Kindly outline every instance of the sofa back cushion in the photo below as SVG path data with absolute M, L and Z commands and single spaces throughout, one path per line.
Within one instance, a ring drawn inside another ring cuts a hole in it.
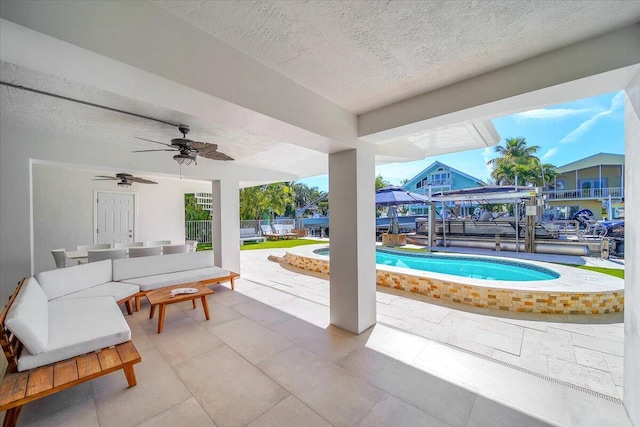
M 34 276 L 50 300 L 95 286 L 112 281 L 112 260 L 105 260 L 96 262 L 38 273 Z
M 10 308 L 5 319 L 5 325 L 20 341 L 32 354 L 38 354 L 43 352 L 47 347 L 49 334 L 48 321 L 49 323 L 48 302 L 47 297 L 35 278 L 29 277 L 23 285 Z
M 113 281 L 120 281 L 133 278 L 156 275 L 188 270 L 210 267 L 214 266 L 213 251 L 202 251 L 200 252 L 195 252 L 133 258 L 113 260 Z

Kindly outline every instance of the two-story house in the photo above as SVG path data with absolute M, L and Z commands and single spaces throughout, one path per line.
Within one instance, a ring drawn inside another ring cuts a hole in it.
M 439 193 L 445 191 L 477 187 L 486 185 L 483 181 L 442 163 L 437 160 L 408 181 L 404 186 L 406 190 L 420 194 L 429 195 L 429 186 L 432 194 Z M 410 206 L 410 214 L 423 215 L 428 213 L 428 206 L 419 204 Z
M 611 219 L 624 218 L 624 174 L 625 156 L 619 154 L 599 153 L 556 168 L 559 174 L 554 178 L 553 189 L 545 190 L 549 206 L 555 211 L 554 215 L 556 219 L 571 219 L 576 212 L 581 209 L 588 209 L 592 211 L 597 220 L 607 216 Z

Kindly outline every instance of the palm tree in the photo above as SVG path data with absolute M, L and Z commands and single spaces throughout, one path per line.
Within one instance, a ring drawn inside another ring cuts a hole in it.
M 548 164 L 542 165 L 540 159 L 534 155 L 540 147 L 538 146 L 527 146 L 526 138 L 510 138 L 505 140 L 505 146 L 499 145 L 494 148 L 499 156 L 488 161 L 488 164 L 493 166 L 492 177 L 498 185 L 510 185 L 515 184 L 515 177 L 518 177 L 519 184 L 528 185 L 542 185 L 543 181 L 546 182 L 547 178 L 553 179 L 552 174 L 555 167 Z
M 505 139 L 505 146 L 497 145 L 494 150 L 499 154 L 499 157 L 489 160 L 488 163 L 494 165 L 505 158 L 516 159 L 520 161 L 535 158 L 535 154 L 540 147 L 538 146 L 527 146 L 526 138 L 519 137 L 517 138 L 513 138 Z

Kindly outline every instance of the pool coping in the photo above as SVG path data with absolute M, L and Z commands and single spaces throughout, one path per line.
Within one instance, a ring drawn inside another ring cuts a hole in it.
M 494 256 L 464 254 L 465 257 L 484 259 L 497 258 L 519 264 L 528 264 L 553 270 L 561 275 L 556 279 L 516 282 L 500 280 L 485 280 L 376 264 L 376 284 L 382 286 L 433 297 L 433 298 L 485 308 L 523 312 L 566 314 L 597 314 L 623 311 L 624 302 L 624 280 L 600 273 L 568 266 L 528 260 L 515 260 Z M 329 256 L 317 254 L 313 251 L 327 247 L 327 243 L 289 248 L 282 259 L 285 263 L 304 270 L 330 275 Z M 437 254 L 443 256 L 459 257 L 461 255 Z M 394 251 L 406 256 L 406 252 Z

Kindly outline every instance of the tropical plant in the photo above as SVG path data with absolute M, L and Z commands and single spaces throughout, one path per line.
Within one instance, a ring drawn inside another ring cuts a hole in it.
M 543 164 L 535 155 L 540 146 L 528 146 L 525 138 L 510 138 L 505 140 L 505 146 L 499 145 L 494 148 L 499 156 L 486 162 L 493 167 L 491 175 L 492 180 L 498 185 L 514 185 L 518 176 L 518 183 L 524 185 L 541 186 L 552 181 L 557 174 L 554 164 Z
M 292 189 L 289 183 L 276 183 L 272 184 L 240 189 L 240 219 L 245 220 L 259 220 L 266 217 L 271 219 L 276 215 L 283 215 L 286 211 L 294 202 Z
M 377 175 L 375 179 L 375 189 L 376 191 L 380 189 L 391 185 L 392 184 L 381 175 Z
M 203 208 L 197 202 L 194 194 L 184 194 L 185 216 L 185 220 L 191 221 L 206 220 L 211 220 L 211 213 Z

